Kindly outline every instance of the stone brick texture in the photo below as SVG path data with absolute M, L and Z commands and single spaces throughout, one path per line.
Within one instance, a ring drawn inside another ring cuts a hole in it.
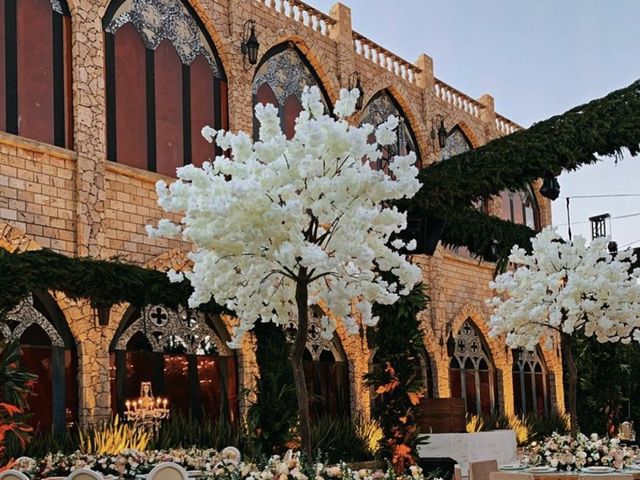
M 68 150 L 0 132 L 0 246 L 10 250 L 46 247 L 71 256 L 114 257 L 164 270 L 172 267 L 189 268 L 184 254 L 191 248 L 183 242 L 148 238 L 143 226 L 154 223 L 164 215 L 156 203 L 155 182 L 167 177 L 112 162 L 106 156 L 106 138 L 103 36 L 101 20 L 108 5 L 108 0 L 69 0 L 72 23 L 72 54 L 74 150 Z M 439 151 L 430 138 L 432 117 L 442 114 L 448 128 L 459 125 L 475 147 L 520 127 L 495 113 L 491 95 L 475 100 L 433 77 L 433 60 L 424 54 L 411 64 L 352 30 L 350 8 L 337 3 L 327 15 L 297 0 L 189 0 L 216 46 L 228 78 L 230 129 L 252 132 L 252 104 L 251 85 L 254 69 L 245 69 L 240 51 L 243 26 L 250 17 L 256 21 L 261 54 L 281 42 L 294 42 L 313 67 L 333 103 L 338 98 L 340 88 L 347 87 L 350 74 L 356 70 L 361 73 L 365 104 L 380 89 L 388 89 L 403 109 L 416 138 L 424 166 L 438 159 Z M 471 260 L 440 247 L 432 257 L 418 256 L 413 258 L 421 267 L 431 301 L 419 317 L 433 377 L 433 396 L 449 397 L 448 358 L 445 345 L 450 331 L 455 332 L 466 319 L 471 318 L 487 341 L 499 378 L 499 411 L 513 413 L 512 359 L 501 338 L 489 338 L 487 324 L 490 313 L 484 302 L 493 294 L 488 285 L 494 274 L 494 265 Z M 127 305 L 114 306 L 109 326 L 99 327 L 88 302 L 72 302 L 58 292 L 52 292 L 68 321 L 78 346 L 81 423 L 90 423 L 106 417 L 111 411 L 109 387 L 109 345 Z M 370 366 L 371 355 L 362 337 L 348 337 L 341 326 L 337 331 L 350 365 L 352 411 L 367 416 L 370 410 L 370 392 L 361 378 Z M 240 391 L 253 387 L 257 373 L 253 338 L 248 338 L 240 354 Z M 548 370 L 555 378 L 551 404 L 563 411 L 562 368 L 556 349 L 542 350 Z M 538 194 L 539 184 L 534 186 L 540 209 L 541 225 L 551 224 L 551 204 Z M 496 214 L 502 209 L 498 198 L 489 201 L 489 211 Z M 251 402 L 251 396 L 241 400 L 243 412 Z M 224 321 L 230 327 L 234 319 Z

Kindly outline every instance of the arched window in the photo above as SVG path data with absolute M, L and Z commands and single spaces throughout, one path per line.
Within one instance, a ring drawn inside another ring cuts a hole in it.
M 167 397 L 173 412 L 204 414 L 213 419 L 217 419 L 224 415 L 233 422 L 238 418 L 238 391 L 236 358 L 221 338 L 223 327 L 217 318 L 212 318 L 199 311 L 183 309 L 176 311 L 157 305 L 132 310 L 122 321 L 111 345 L 111 385 L 112 407 L 115 412 L 124 412 L 126 400 L 138 398 L 142 382 L 151 382 L 154 394 Z
M 544 414 L 549 412 L 549 385 L 547 369 L 537 347 L 535 351 L 521 350 L 513 350 L 513 370 L 514 406 L 516 414 L 524 414 L 531 413 Z
M 440 160 L 446 160 L 452 157 L 473 149 L 472 143 L 460 127 L 457 125 L 450 130 L 446 139 L 445 147 L 440 150 Z
M 310 413 L 313 419 L 324 417 L 336 418 L 350 415 L 350 395 L 349 370 L 346 355 L 335 333 L 331 340 L 325 339 L 321 334 L 322 330 L 321 321 L 323 313 L 319 308 L 309 308 L 309 329 L 307 339 L 307 347 L 303 359 L 303 365 L 309 398 Z M 290 323 L 286 331 L 288 339 L 291 343 L 295 335 L 296 327 L 294 323 Z
M 69 11 L 64 0 L 0 0 L 0 130 L 46 143 L 68 148 L 72 146 L 71 110 L 70 105 L 71 98 L 70 61 L 71 44 Z
M 451 396 L 455 398 L 464 398 L 468 414 L 486 414 L 495 412 L 496 391 L 495 386 L 496 382 L 494 366 L 488 349 L 485 345 L 481 335 L 469 318 L 463 324 L 455 338 L 455 349 L 454 354 L 450 361 L 450 373 Z
M 214 147 L 201 136 L 201 128 L 207 124 L 217 129 L 228 128 L 227 109 L 227 84 L 225 75 L 214 46 L 201 22 L 187 2 L 179 0 L 113 0 L 104 16 L 107 114 L 107 156 L 109 160 L 171 176 L 176 176 L 176 168 L 189 163 L 199 165 L 215 156 Z
M 415 152 L 417 159 L 417 167 L 421 166 L 420 156 L 416 140 L 407 118 L 400 106 L 393 97 L 387 90 L 382 90 L 374 95 L 367 104 L 363 111 L 360 124 L 370 124 L 376 126 L 386 121 L 390 115 L 397 117 L 400 123 L 397 130 L 398 137 L 396 144 L 382 148 L 382 156 L 377 163 L 371 165 L 372 168 L 381 169 L 387 169 L 389 162 L 394 155 L 405 155 L 411 152 Z M 373 143 L 374 139 L 373 134 L 370 138 L 370 142 Z
M 535 230 L 540 230 L 540 220 L 538 204 L 534 195 L 530 187 L 518 192 L 506 191 L 501 192 L 502 209 L 501 216 L 502 219 L 511 221 L 515 223 L 525 225 Z
M 331 111 L 330 103 L 320 81 L 309 62 L 293 43 L 288 42 L 274 47 L 265 54 L 257 67 L 252 86 L 253 100 L 254 107 L 257 103 L 272 104 L 278 108 L 281 122 L 281 127 L 287 138 L 292 138 L 295 132 L 295 120 L 302 109 L 301 98 L 305 86 L 319 86 L 326 111 Z M 259 125 L 254 115 L 254 138 L 257 139 Z
M 35 414 L 28 421 L 34 428 L 46 430 L 52 427 L 59 428 L 71 427 L 76 423 L 78 411 L 77 376 L 77 355 L 74 341 L 65 319 L 54 300 L 47 295 L 34 294 L 28 297 L 8 313 L 4 322 L 0 324 L 0 337 L 10 340 L 18 340 L 21 347 L 20 364 L 30 372 L 38 376 L 33 389 L 33 395 L 28 398 L 29 410 Z

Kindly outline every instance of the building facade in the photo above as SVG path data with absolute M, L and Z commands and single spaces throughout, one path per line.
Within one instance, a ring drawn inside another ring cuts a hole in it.
M 399 149 L 416 152 L 421 168 L 519 129 L 516 124 L 496 113 L 491 95 L 473 99 L 434 77 L 432 59 L 423 54 L 412 64 L 351 29 L 351 9 L 337 3 L 327 15 L 297 0 L 0 0 L 0 246 L 13 252 L 45 247 L 70 256 L 116 257 L 159 270 L 188 268 L 188 245 L 176 240 L 148 238 L 143 227 L 164 216 L 156 203 L 155 181 L 173 178 L 177 166 L 213 158 L 216 151 L 199 136 L 202 125 L 254 132 L 253 106 L 258 102 L 272 103 L 280 109 L 284 133 L 291 136 L 304 85 L 320 86 L 328 112 L 358 71 L 364 93 L 364 106 L 352 121 L 378 123 L 393 113 L 402 119 Z M 74 422 L 93 422 L 123 408 L 125 400 L 137 395 L 142 381 L 151 381 L 156 394 L 168 396 L 171 404 L 216 413 L 223 407 L 235 419 L 247 409 L 256 377 L 255 338 L 249 338 L 239 352 L 226 347 L 233 318 L 212 317 L 150 305 L 139 310 L 122 304 L 112 308 L 108 325 L 99 325 L 95 311 L 85 302 L 73 302 L 58 292 L 35 292 L 12 312 L 0 335 L 22 342 L 24 363 L 40 376 L 33 405 L 42 426 Z M 533 352 L 511 352 L 500 338 L 488 337 L 486 300 L 495 265 L 472 259 L 465 250 L 438 247 L 433 256 L 416 255 L 431 301 L 419 317 L 425 348 L 422 369 L 430 397 L 465 397 L 469 413 L 521 413 L 563 408 L 562 371 L 556 344 Z M 359 335 L 349 336 L 339 327 L 337 337 L 328 343 L 311 331 L 306 368 L 310 388 L 317 396 L 316 414 L 370 413 L 371 396 L 361 377 L 374 365 L 374 354 Z M 533 184 L 526 192 L 507 192 L 476 205 L 488 214 L 540 228 L 551 223 L 550 205 Z M 240 51 L 250 19 L 254 21 L 260 46 L 257 66 L 250 65 Z M 442 119 L 448 134 L 443 149 L 433 135 Z M 455 339 L 455 351 L 447 353 L 448 338 Z

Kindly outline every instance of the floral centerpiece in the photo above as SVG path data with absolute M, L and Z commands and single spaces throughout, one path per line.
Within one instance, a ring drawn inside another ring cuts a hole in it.
M 594 466 L 603 466 L 622 469 L 633 463 L 636 456 L 635 449 L 620 445 L 619 439 L 613 438 L 600 437 L 596 434 L 588 436 L 579 433 L 575 439 L 570 436 L 556 433 L 541 442 L 534 442 L 526 448 L 524 461 L 532 466 L 548 466 L 565 471 L 571 471 Z

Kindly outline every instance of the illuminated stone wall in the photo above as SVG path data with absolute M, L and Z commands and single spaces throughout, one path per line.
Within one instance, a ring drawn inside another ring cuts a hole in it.
M 106 157 L 106 117 L 103 31 L 101 20 L 109 3 L 105 0 L 69 0 L 72 30 L 71 36 L 72 114 L 74 148 L 69 150 L 0 132 L 0 246 L 10 249 L 44 247 L 69 255 L 119 258 L 163 270 L 182 261 L 189 246 L 180 242 L 146 237 L 144 225 L 155 222 L 163 215 L 155 200 L 154 183 L 164 176 L 112 162 Z M 252 82 L 254 70 L 245 66 L 240 51 L 244 22 L 255 18 L 261 54 L 282 42 L 293 42 L 312 67 L 332 103 L 336 101 L 340 88 L 347 87 L 350 75 L 357 70 L 361 73 L 365 102 L 385 88 L 401 108 L 415 137 L 419 154 L 425 166 L 439 158 L 439 148 L 431 142 L 430 131 L 434 114 L 443 115 L 448 130 L 457 125 L 475 147 L 519 127 L 495 112 L 491 95 L 473 99 L 434 77 L 432 59 L 423 54 L 412 64 L 352 30 L 350 8 L 338 3 L 326 15 L 297 0 L 289 0 L 282 9 L 271 0 L 189 0 L 215 45 L 228 79 L 229 128 L 252 132 Z M 456 331 L 468 317 L 486 337 L 489 312 L 483 301 L 492 294 L 488 287 L 495 266 L 465 258 L 439 247 L 433 257 L 418 257 L 432 301 L 419 317 L 434 378 L 434 395 L 449 397 L 448 357 L 445 344 L 450 331 Z M 72 302 L 58 294 L 53 295 L 67 319 L 78 346 L 80 419 L 86 423 L 105 417 L 110 413 L 109 346 L 127 305 L 113 307 L 109 326 L 99 326 L 92 309 L 84 302 Z M 371 356 L 362 337 L 348 337 L 340 326 L 338 333 L 350 367 L 352 410 L 369 414 L 370 394 L 361 377 L 369 367 Z M 498 377 L 498 400 L 501 411 L 512 412 L 511 356 L 500 339 L 486 338 Z M 257 372 L 253 350 L 254 340 L 249 338 L 239 356 L 239 389 L 253 387 Z M 547 367 L 555 377 L 552 402 L 562 408 L 562 366 L 555 350 L 543 351 Z M 537 194 L 543 226 L 551 222 L 550 203 Z M 489 212 L 500 212 L 500 199 L 489 201 Z M 240 401 L 242 411 L 252 396 Z M 228 328 L 234 319 L 225 319 Z M 352 121 L 359 123 L 359 114 Z

